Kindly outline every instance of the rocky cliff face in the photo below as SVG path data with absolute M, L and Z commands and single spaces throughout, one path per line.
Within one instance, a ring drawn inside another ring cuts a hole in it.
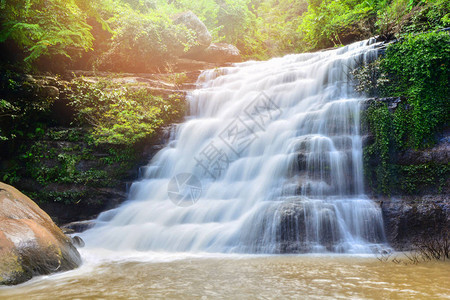
M 63 232 L 56 226 L 48 215 L 42 210 L 30 199 L 13 187 L 0 182 L 0 285 L 5 284 L 17 284 L 28 280 L 33 276 L 54 273 L 54 272 L 70 270 L 77 267 L 81 264 L 81 259 L 79 253 L 73 245 L 71 239 L 63 234 Z
M 409 148 L 399 151 L 391 152 L 389 166 L 391 173 L 389 180 L 390 190 L 388 195 L 377 190 L 379 176 L 374 172 L 380 162 L 378 158 L 366 154 L 365 169 L 366 190 L 371 198 L 378 202 L 382 210 L 385 227 L 386 236 L 389 243 L 395 250 L 410 250 L 414 248 L 416 243 L 429 239 L 440 239 L 450 232 L 450 132 L 448 128 L 441 133 L 435 146 L 418 150 Z M 365 111 L 372 105 L 379 103 L 385 103 L 391 113 L 406 99 L 396 98 L 376 98 L 368 99 L 361 107 Z M 364 129 L 363 146 L 365 151 L 375 143 L 375 139 L 366 124 L 362 124 Z

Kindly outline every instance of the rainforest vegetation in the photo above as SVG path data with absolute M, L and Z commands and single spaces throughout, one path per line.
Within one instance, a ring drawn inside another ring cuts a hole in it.
M 392 177 L 401 172 L 419 172 L 393 167 L 393 151 L 409 148 L 418 149 L 433 145 L 449 120 L 449 34 L 435 31 L 450 26 L 450 2 L 446 0 L 202 0 L 195 1 L 181 0 L 0 0 L 0 153 L 3 161 L 0 171 L 0 180 L 14 184 L 25 178 L 31 178 L 43 186 L 56 182 L 76 182 L 97 187 L 111 186 L 117 183 L 97 165 L 90 168 L 77 168 L 77 163 L 84 159 L 96 160 L 94 155 L 100 147 L 110 155 L 97 160 L 98 164 L 111 165 L 118 162 L 121 168 L 113 168 L 119 173 L 134 164 L 136 148 L 151 137 L 162 127 L 179 120 L 183 116 L 185 107 L 179 94 L 157 96 L 147 90 L 114 83 L 112 79 L 89 82 L 79 78 L 69 81 L 59 80 L 58 74 L 63 74 L 70 70 L 84 70 L 126 72 L 170 72 L 170 65 L 180 53 L 186 52 L 197 44 L 195 33 L 184 25 L 172 21 L 177 14 L 190 10 L 205 24 L 214 41 L 236 45 L 244 59 L 267 59 L 289 53 L 297 53 L 340 46 L 377 35 L 382 40 L 400 39 L 399 43 L 389 46 L 384 57 L 372 65 L 361 69 L 355 75 L 361 89 L 372 96 L 384 97 L 393 96 L 406 99 L 394 112 L 388 110 L 387 105 L 378 104 L 368 109 L 367 122 L 375 134 L 375 144 L 366 152 L 366 157 L 380 157 L 380 162 L 372 177 L 377 179 L 376 189 L 381 193 L 389 193 Z M 76 202 L 83 196 L 51 191 L 41 198 L 57 201 Z M 45 75 L 40 81 L 55 81 L 60 94 L 56 96 L 26 74 Z M 448 175 L 448 165 L 432 171 L 436 179 Z M 58 111 L 62 100 L 71 115 L 66 118 Z M 51 146 L 58 141 L 73 142 L 58 148 Z M 173 81 L 180 81 L 184 74 L 174 74 Z M 46 159 L 57 163 L 42 164 Z
M 236 45 L 246 58 L 267 58 L 283 54 L 324 48 L 378 35 L 388 39 L 400 34 L 427 31 L 450 25 L 449 2 L 444 0 L 342 0 L 338 1 L 320 0 L 201 0 L 197 1 L 177 0 L 72 0 L 68 1 L 54 0 L 38 0 L 10 1 L 2 0 L 0 6 L 2 12 L 0 38 L 3 53 L 2 57 L 12 63 L 22 62 L 46 69 L 52 67 L 59 69 L 68 64 L 89 68 L 103 66 L 107 68 L 126 56 L 138 56 L 149 52 L 156 63 L 170 59 L 173 49 L 181 45 L 186 49 L 193 46 L 192 33 L 185 26 L 173 23 L 171 18 L 178 13 L 191 10 L 201 19 L 212 34 L 214 43 L 222 41 Z

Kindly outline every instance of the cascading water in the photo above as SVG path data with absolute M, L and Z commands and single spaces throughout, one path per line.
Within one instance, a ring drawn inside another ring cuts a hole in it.
M 355 95 L 348 75 L 358 64 L 370 61 L 377 56 L 376 44 L 364 41 L 331 51 L 293 55 L 264 62 L 248 62 L 225 68 L 203 72 L 198 80 L 198 88 L 189 95 L 191 117 L 176 127 L 167 146 L 152 159 L 142 179 L 131 186 L 130 200 L 118 208 L 101 214 L 95 227 L 83 234 L 88 246 L 122 250 L 238 252 L 261 253 L 308 252 L 332 251 L 341 252 L 370 252 L 372 247 L 384 241 L 383 223 L 380 209 L 364 195 L 362 163 L 362 148 L 359 130 L 360 118 L 360 99 Z M 172 195 L 172 202 L 169 198 L 168 188 Z M 175 190 L 171 189 L 175 181 Z M 187 180 L 188 185 L 181 184 Z

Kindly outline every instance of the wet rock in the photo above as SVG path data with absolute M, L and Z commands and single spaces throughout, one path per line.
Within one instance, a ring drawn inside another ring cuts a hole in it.
M 69 270 L 78 267 L 81 263 L 81 259 L 79 253 L 73 245 L 71 239 L 65 235 L 53 222 L 49 216 L 42 210 L 30 199 L 13 187 L 0 182 L 0 284 L 17 284 L 30 279 L 36 275 L 49 274 L 55 272 Z
M 410 149 L 398 154 L 397 162 L 401 165 L 408 165 L 412 164 L 415 165 L 428 163 L 432 162 L 436 164 L 448 164 L 450 161 L 450 147 L 449 136 L 445 136 L 447 137 L 442 138 L 440 142 L 434 147 L 427 149 L 420 150 Z
M 85 246 L 85 242 L 84 241 L 81 237 L 77 236 L 73 236 L 75 237 L 72 237 L 72 242 L 77 248 L 81 248 Z
M 366 134 L 362 136 L 361 135 L 362 144 L 363 148 L 372 144 L 375 142 L 375 137 L 371 134 Z
M 376 98 L 369 98 L 363 101 L 361 105 L 362 110 L 366 110 L 371 104 L 378 103 L 383 103 L 387 104 L 389 111 L 392 112 L 396 110 L 399 104 L 405 101 L 405 97 L 390 97 L 380 98 L 374 97 Z
M 111 188 L 100 188 L 85 186 L 81 184 L 65 184 L 53 183 L 46 186 L 43 190 L 45 193 L 68 194 L 73 193 L 77 199 L 81 200 L 80 202 L 67 204 L 62 201 L 57 201 L 50 199 L 46 199 L 46 202 L 42 203 L 41 206 L 47 213 L 53 217 L 58 224 L 63 224 L 75 221 L 81 219 L 87 219 L 94 218 L 102 211 L 116 207 L 121 203 L 126 200 L 127 196 L 126 187 L 126 182 L 114 182 L 115 187 Z M 29 190 L 37 190 L 35 188 Z
M 279 253 L 291 253 L 306 252 L 308 249 L 305 243 L 306 242 L 305 237 L 306 234 L 304 225 L 305 221 L 305 209 L 302 203 L 291 202 L 287 202 L 280 207 L 279 211 L 280 219 L 279 230 L 279 234 L 277 237 L 279 241 Z
M 396 251 L 405 251 L 412 250 L 416 242 L 422 239 L 437 238 L 444 232 L 449 232 L 450 228 L 450 199 L 449 195 L 429 195 L 420 197 L 415 196 L 378 199 L 382 211 L 387 241 Z
M 67 232 L 68 233 L 80 233 L 87 230 L 91 228 L 95 225 L 95 220 L 85 220 L 83 221 L 77 221 L 66 224 L 62 226 L 61 227 L 62 230 Z

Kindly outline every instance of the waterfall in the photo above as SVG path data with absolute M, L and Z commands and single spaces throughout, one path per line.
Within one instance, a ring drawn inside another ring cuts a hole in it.
M 168 144 L 154 156 L 140 179 L 132 184 L 128 201 L 117 208 L 100 214 L 95 227 L 82 234 L 88 246 L 120 250 L 198 252 L 285 253 L 330 251 L 337 252 L 366 253 L 385 241 L 380 208 L 364 195 L 360 122 L 360 97 L 354 92 L 349 74 L 358 64 L 370 62 L 377 56 L 377 44 L 370 41 L 363 41 L 333 50 L 291 55 L 260 62 L 250 61 L 219 69 L 204 71 L 198 79 L 197 88 L 188 95 L 190 113 L 185 122 L 174 127 Z

